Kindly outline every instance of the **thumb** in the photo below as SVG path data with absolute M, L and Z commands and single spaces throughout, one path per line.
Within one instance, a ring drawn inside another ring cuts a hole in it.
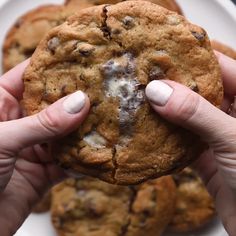
M 210 143 L 225 141 L 227 134 L 232 134 L 232 126 L 235 122 L 234 118 L 230 117 L 225 113 L 214 106 L 209 102 L 198 94 L 186 87 L 173 81 L 164 80 L 166 81 L 155 80 L 149 83 L 146 88 L 146 95 L 149 100 L 151 105 L 155 111 L 163 117 L 171 122 L 181 126 L 190 130 L 199 135 L 204 140 Z
M 69 133 L 79 126 L 85 118 L 89 110 L 89 101 L 87 96 L 81 91 L 78 91 L 70 95 L 59 100 L 44 110 L 37 114 L 17 120 L 14 120 L 0 123 L 1 136 L 2 136 L 0 144 L 0 152 L 11 153 L 13 154 L 24 148 L 35 144 L 49 141 L 58 137 L 63 136 Z
M 235 156 L 236 150 L 236 143 L 235 139 L 236 129 L 236 119 L 228 115 L 214 106 L 202 97 L 186 87 L 172 81 L 151 81 L 146 88 L 146 95 L 155 111 L 168 120 L 192 131 L 197 134 L 210 145 L 214 154 L 214 157 L 217 163 L 217 168 L 231 188 L 236 189 L 236 160 Z M 215 168 L 213 173 L 206 164 L 207 159 L 204 159 L 204 165 L 206 169 L 202 169 L 201 172 L 205 174 L 208 173 L 215 175 Z M 216 186 L 219 187 L 219 181 L 216 181 Z

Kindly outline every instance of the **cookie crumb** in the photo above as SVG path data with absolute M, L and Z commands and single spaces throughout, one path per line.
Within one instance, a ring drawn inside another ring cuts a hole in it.
M 134 20 L 135 19 L 129 16 L 127 16 L 123 18 L 122 22 L 125 28 L 128 29 L 129 29 L 135 26 Z
M 167 18 L 167 23 L 171 25 L 178 25 L 180 22 L 179 18 L 174 15 L 169 15 Z

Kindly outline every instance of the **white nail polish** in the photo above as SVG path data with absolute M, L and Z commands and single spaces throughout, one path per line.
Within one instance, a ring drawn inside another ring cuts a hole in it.
M 159 106 L 165 106 L 168 101 L 170 97 L 173 92 L 173 89 L 167 84 L 161 81 L 155 80 L 148 84 L 145 91 L 146 93 L 147 98 L 153 103 Z
M 65 100 L 63 103 L 63 107 L 65 111 L 71 114 L 75 114 L 81 111 L 85 104 L 85 96 L 83 92 L 82 91 L 78 91 L 72 94 L 67 98 Z

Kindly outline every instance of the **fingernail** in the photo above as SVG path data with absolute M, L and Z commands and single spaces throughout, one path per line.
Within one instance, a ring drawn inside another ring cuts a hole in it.
M 145 90 L 146 95 L 149 100 L 156 105 L 161 106 L 165 106 L 168 101 L 170 97 L 173 92 L 173 90 L 170 86 L 163 82 L 162 81 L 154 80 L 148 84 Z
M 85 104 L 85 96 L 83 92 L 82 91 L 78 91 L 72 94 L 63 102 L 63 106 L 65 111 L 71 114 L 75 114 L 81 111 Z

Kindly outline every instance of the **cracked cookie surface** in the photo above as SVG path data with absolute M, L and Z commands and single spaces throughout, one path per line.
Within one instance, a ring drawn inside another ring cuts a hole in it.
M 177 188 L 177 198 L 174 217 L 169 225 L 170 231 L 177 232 L 181 233 L 195 230 L 202 227 L 206 224 L 211 220 L 212 220 L 216 213 L 213 200 L 202 181 L 195 171 L 190 168 L 185 168 L 183 171 L 177 174 L 173 175 Z
M 96 5 L 103 4 L 111 4 L 116 3 L 121 1 L 119 0 L 93 0 L 95 1 L 87 0 L 73 0 L 66 3 L 67 8 L 62 6 L 56 5 L 48 5 L 42 6 L 30 11 L 19 18 L 16 22 L 10 29 L 4 41 L 2 63 L 3 73 L 11 69 L 18 64 L 22 62 L 31 56 L 36 48 L 38 44 L 45 34 L 49 30 L 58 25 L 62 24 L 66 19 L 69 16 L 73 13 L 79 10 Z M 153 2 L 169 9 L 177 12 L 181 14 L 181 10 L 177 4 L 172 0 L 153 0 Z
M 51 216 L 53 224 L 60 236 L 72 236 L 76 235 L 87 236 L 141 236 L 145 235 L 154 236 L 160 236 L 172 218 L 174 210 L 176 193 L 175 185 L 171 177 L 167 176 L 156 180 L 152 180 L 138 186 L 134 186 L 130 187 L 111 185 L 101 181 L 90 178 L 86 178 L 82 180 L 69 179 L 53 188 L 52 195 L 52 199 Z
M 87 4 L 91 6 L 103 4 L 115 4 L 126 0 L 66 0 L 65 5 L 73 7 L 73 6 L 78 4 L 82 5 L 86 5 Z M 175 0 L 146 0 L 166 8 L 169 10 L 174 11 L 180 14 L 183 14 L 181 9 L 179 5 L 177 4 Z M 143 0 L 139 0 L 137 1 L 141 1 Z
M 171 124 L 163 119 L 154 112 L 142 94 L 146 86 L 152 79 L 169 79 L 182 83 L 197 92 L 218 107 L 222 101 L 223 92 L 219 67 L 207 36 L 204 30 L 187 22 L 183 17 L 149 2 L 133 1 L 128 1 L 109 6 L 103 5 L 85 9 L 70 18 L 62 25 L 50 31 L 42 41 L 33 56 L 23 78 L 25 86 L 23 104 L 28 114 L 35 114 L 60 98 L 77 90 L 81 90 L 88 94 L 91 104 L 91 109 L 88 117 L 82 125 L 73 133 L 57 141 L 57 146 L 54 150 L 54 154 L 57 161 L 62 167 L 76 172 L 94 176 L 111 183 L 122 184 L 135 184 L 151 178 L 159 177 L 183 168 L 196 158 L 202 149 L 202 144 L 197 136 L 182 128 Z

